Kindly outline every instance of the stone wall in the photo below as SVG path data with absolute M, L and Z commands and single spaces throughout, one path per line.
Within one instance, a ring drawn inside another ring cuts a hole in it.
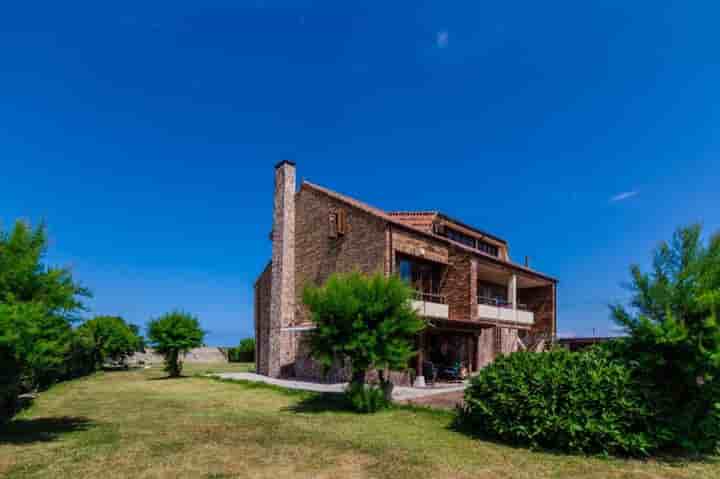
M 259 277 L 255 284 L 254 291 L 254 313 L 256 345 L 255 359 L 258 372 L 265 375 L 269 374 L 268 361 L 270 342 L 270 309 L 271 287 L 272 280 L 271 271 L 271 263 L 269 263 Z
M 295 226 L 296 171 L 294 162 L 282 161 L 275 166 L 274 206 L 273 213 L 271 287 L 270 303 L 267 374 L 272 377 L 278 377 L 282 375 L 282 371 L 288 364 L 284 356 L 287 351 L 283 330 L 294 323 L 295 304 L 296 300 L 295 293 L 295 241 L 296 237 Z
M 393 256 L 391 264 L 395 266 L 395 256 L 398 252 L 407 254 L 414 257 L 421 258 L 443 264 L 447 264 L 449 260 L 449 248 L 447 244 L 439 240 L 434 240 L 424 235 L 400 229 L 397 226 L 392 229 L 392 248 Z
M 474 313 L 472 306 L 477 286 L 473 280 L 472 273 L 473 257 L 471 254 L 457 248 L 451 248 L 449 254 L 450 265 L 447 272 L 447 277 L 441 292 L 447 296 L 449 308 L 449 320 L 454 320 L 469 321 L 473 319 Z
M 483 368 L 495 360 L 495 328 L 486 328 L 481 330 L 478 336 L 478 352 L 476 369 L 480 369 Z
M 292 340 L 295 342 L 295 361 L 292 376 L 302 379 L 331 383 L 344 382 L 349 381 L 351 374 L 350 366 L 348 362 L 339 361 L 325 374 L 323 374 L 323 367 L 311 357 L 310 351 L 309 334 L 306 332 L 298 332 L 293 334 Z
M 529 310 L 533 312 L 535 322 L 532 329 L 533 333 L 545 332 L 550 333 L 554 333 L 556 329 L 555 321 L 555 286 L 552 285 L 538 287 L 518 289 L 518 301 L 528 306 Z
M 228 363 L 228 358 L 221 348 L 215 347 L 202 347 L 192 349 L 182 356 L 181 361 L 189 364 L 211 364 Z M 128 364 L 137 366 L 142 365 L 158 365 L 164 363 L 164 357 L 152 348 L 146 348 L 145 352 L 137 352 L 128 357 Z
M 514 328 L 495 328 L 495 332 L 497 335 L 495 356 L 502 354 L 508 354 L 518 350 L 518 330 Z
M 295 243 L 296 253 L 295 269 L 296 273 L 296 295 L 295 324 L 307 323 L 310 319 L 307 311 L 302 302 L 302 290 L 307 284 L 321 285 L 333 272 L 349 272 L 356 270 L 368 274 L 384 271 L 386 235 L 386 224 L 384 220 L 311 188 L 302 188 L 296 198 L 296 239 Z M 329 235 L 330 215 L 344 209 L 347 220 L 347 232 L 334 238 Z

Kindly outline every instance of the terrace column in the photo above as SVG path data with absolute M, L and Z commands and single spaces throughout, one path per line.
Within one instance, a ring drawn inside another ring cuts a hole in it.
M 425 387 L 426 385 L 423 369 L 424 356 L 425 352 L 425 333 L 424 331 L 419 334 L 418 339 L 418 351 L 416 359 L 416 377 L 414 382 L 413 387 Z
M 518 322 L 517 321 L 517 275 L 513 274 L 510 279 L 508 283 L 508 299 L 512 306 L 514 321 Z

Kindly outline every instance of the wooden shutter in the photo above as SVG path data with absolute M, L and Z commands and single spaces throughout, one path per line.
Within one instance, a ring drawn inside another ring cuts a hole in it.
M 335 239 L 333 238 L 337 238 L 338 234 L 338 217 L 337 213 L 331 212 L 329 215 L 329 237 Z
M 337 213 L 337 233 L 340 235 L 345 235 L 347 232 L 347 216 L 345 210 L 340 209 Z

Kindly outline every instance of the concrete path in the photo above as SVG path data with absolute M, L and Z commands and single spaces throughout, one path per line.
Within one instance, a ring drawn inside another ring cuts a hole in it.
M 289 389 L 301 390 L 324 393 L 342 393 L 348 383 L 342 383 L 328 384 L 297 380 L 272 378 L 254 373 L 220 373 L 211 375 L 222 379 L 258 382 L 269 384 Z M 405 401 L 437 395 L 464 391 L 467 386 L 467 382 L 463 384 L 423 388 L 403 387 L 398 386 L 393 389 L 393 399 L 396 401 Z

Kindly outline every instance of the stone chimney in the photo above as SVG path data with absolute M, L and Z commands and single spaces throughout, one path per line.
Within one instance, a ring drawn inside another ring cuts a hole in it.
M 294 319 L 295 305 L 295 214 L 296 168 L 295 163 L 285 160 L 277 164 L 275 168 L 275 180 L 272 239 L 272 279 L 270 313 L 270 334 L 268 375 L 272 377 L 279 377 L 281 373 L 282 357 L 284 350 L 283 343 L 286 335 L 282 334 L 282 329 L 292 325 Z

